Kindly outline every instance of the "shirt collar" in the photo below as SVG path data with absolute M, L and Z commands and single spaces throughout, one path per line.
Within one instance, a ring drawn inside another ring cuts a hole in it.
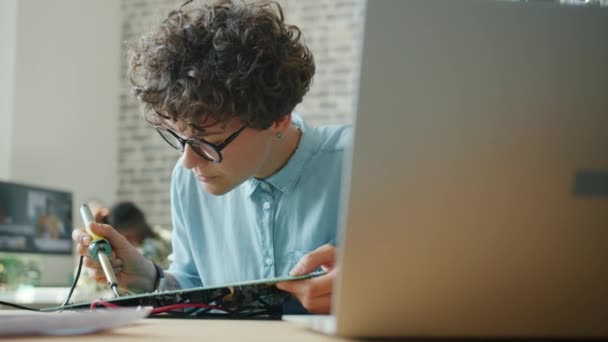
M 282 192 L 288 192 L 293 188 L 299 179 L 306 163 L 313 155 L 318 144 L 314 137 L 313 132 L 297 114 L 292 113 L 292 122 L 301 132 L 300 140 L 296 149 L 285 165 L 278 171 L 264 180 L 260 180 L 252 178 L 244 183 L 244 189 L 249 197 L 257 188 L 261 182 L 265 182 L 273 186 Z

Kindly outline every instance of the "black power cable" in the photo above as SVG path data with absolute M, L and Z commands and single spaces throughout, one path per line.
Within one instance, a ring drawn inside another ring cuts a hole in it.
M 80 256 L 80 258 L 76 274 L 75 276 L 66 300 L 61 306 L 53 311 L 58 311 L 62 310 L 62 307 L 68 305 L 72 295 L 76 286 L 82 269 L 83 261 L 83 256 Z M 42 310 L 40 309 L 24 306 L 18 304 L 0 301 L 0 305 L 11 307 L 24 310 L 39 312 Z M 48 310 L 44 312 L 49 312 Z

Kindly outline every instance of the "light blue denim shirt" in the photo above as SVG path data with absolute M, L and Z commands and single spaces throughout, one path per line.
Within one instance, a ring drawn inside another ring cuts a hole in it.
M 335 244 L 338 231 L 338 221 L 345 153 L 351 142 L 352 129 L 348 126 L 328 126 L 310 129 L 301 118 L 294 114 L 291 121 L 303 132 L 298 147 L 285 166 L 276 173 L 265 180 L 249 179 L 231 191 L 221 196 L 214 196 L 204 191 L 192 172 L 184 168 L 180 158 L 173 172 L 171 190 L 173 229 L 173 254 L 169 257 L 171 264 L 169 270 L 176 278 L 182 288 L 219 285 L 243 281 L 285 276 L 303 255 L 326 243 Z

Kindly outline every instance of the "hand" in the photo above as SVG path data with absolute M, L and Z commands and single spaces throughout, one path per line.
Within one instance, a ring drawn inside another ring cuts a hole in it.
M 309 312 L 317 314 L 326 314 L 330 313 L 331 307 L 331 298 L 333 287 L 333 282 L 338 271 L 335 265 L 336 249 L 333 245 L 326 244 L 311 252 L 303 256 L 296 265 L 290 272 L 291 276 L 303 275 L 311 272 L 321 266 L 327 274 L 317 277 L 309 279 L 293 281 L 286 281 L 277 283 L 277 288 L 293 294 Z
M 110 226 L 98 223 L 91 223 L 90 228 L 93 233 L 103 237 L 110 243 L 112 250 L 109 260 L 113 268 L 120 288 L 126 289 L 133 292 L 152 291 L 156 277 L 156 271 L 151 261 L 144 258 L 127 240 L 127 239 Z M 88 248 L 91 242 L 91 237 L 86 233 L 84 229 L 75 229 L 72 234 L 72 240 L 77 243 L 76 250 L 78 254 L 84 256 L 84 266 L 89 268 L 89 276 L 99 283 L 107 284 L 107 280 L 99 263 L 93 260 L 89 253 Z

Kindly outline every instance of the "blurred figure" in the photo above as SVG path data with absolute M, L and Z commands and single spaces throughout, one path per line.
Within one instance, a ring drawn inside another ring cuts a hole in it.
M 96 202 L 89 204 L 96 222 L 102 223 L 110 225 L 122 235 L 148 259 L 162 267 L 168 267 L 169 262 L 167 258 L 171 251 L 171 232 L 158 226 L 151 226 L 147 221 L 144 214 L 133 202 L 126 201 L 117 203 L 110 209 Z M 101 298 L 112 298 L 113 294 L 107 285 L 95 282 L 92 278 L 82 274 L 78 281 L 77 290 L 75 294 L 75 302 L 89 301 Z
M 38 237 L 45 238 L 59 239 L 60 235 L 62 235 L 64 228 L 61 222 L 55 213 L 53 201 L 48 197 L 45 202 L 45 206 L 42 213 L 39 216 L 36 223 L 37 229 L 37 233 Z
M 102 223 L 110 225 L 122 235 L 148 259 L 163 267 L 168 267 L 168 262 L 167 258 L 171 251 L 170 240 L 170 233 L 163 230 L 158 227 L 154 228 L 148 224 L 142 211 L 133 202 L 120 202 L 109 210 L 102 208 L 96 213 L 94 212 L 96 221 Z M 164 237 L 161 235 L 165 233 Z

